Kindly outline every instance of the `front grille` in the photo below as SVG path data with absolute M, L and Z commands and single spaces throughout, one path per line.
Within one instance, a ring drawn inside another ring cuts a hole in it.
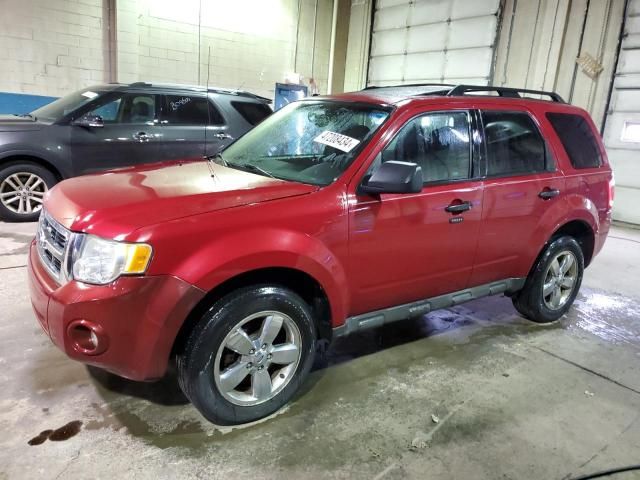
M 58 283 L 62 282 L 64 274 L 65 257 L 71 232 L 56 221 L 43 211 L 40 217 L 38 230 L 36 236 L 36 243 L 39 256 L 42 263 L 50 274 Z

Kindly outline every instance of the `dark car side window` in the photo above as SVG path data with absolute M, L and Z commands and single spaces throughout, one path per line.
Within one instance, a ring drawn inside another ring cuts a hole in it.
M 471 178 L 471 154 L 469 114 L 465 111 L 457 112 L 436 112 L 422 115 L 411 120 L 407 123 L 381 153 L 381 161 L 397 160 L 414 163 L 421 167 L 423 178 L 423 183 L 445 182 Z
M 114 96 L 109 96 L 107 100 L 89 113 L 101 117 L 105 125 L 114 124 L 144 124 L 153 123 L 156 118 L 156 96 L 152 94 L 130 93 L 121 93 Z
M 591 127 L 584 118 L 579 115 L 550 112 L 545 115 L 557 134 L 574 168 L 579 169 L 600 167 L 602 163 L 601 153 Z
M 230 103 L 236 111 L 249 123 L 255 126 L 267 117 L 273 112 L 270 107 L 262 103 L 234 101 Z
M 546 159 L 546 145 L 538 129 L 530 115 L 524 112 L 482 111 L 482 118 L 484 126 L 487 159 L 487 176 L 493 176 L 512 175 L 541 172 L 547 170 Z
M 207 98 L 198 96 L 184 95 L 165 95 L 165 99 L 161 122 L 162 124 L 173 125 L 219 125 L 224 124 L 223 118 L 217 109 L 211 103 Z

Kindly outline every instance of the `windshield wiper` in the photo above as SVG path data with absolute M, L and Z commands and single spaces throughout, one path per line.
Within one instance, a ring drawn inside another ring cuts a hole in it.
M 262 168 L 252 164 L 246 163 L 243 164 L 239 163 L 226 162 L 226 166 L 234 167 L 252 172 L 257 173 L 268 176 L 268 177 L 276 179 L 277 177 L 272 174 L 266 170 Z
M 38 120 L 37 119 L 35 116 L 30 113 L 18 114 L 14 114 L 16 113 L 12 114 L 15 116 L 22 117 L 27 117 L 33 120 L 34 121 Z
M 216 154 L 209 156 L 206 157 L 208 161 L 212 161 L 215 163 L 221 164 L 223 166 L 228 166 L 228 164 L 224 158 L 223 157 L 221 153 L 216 153 Z M 217 162 L 216 160 L 220 160 L 222 162 Z

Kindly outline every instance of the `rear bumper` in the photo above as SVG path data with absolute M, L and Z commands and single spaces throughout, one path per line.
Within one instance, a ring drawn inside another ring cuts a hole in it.
M 61 286 L 55 283 L 41 265 L 33 242 L 29 253 L 28 272 L 31 301 L 37 320 L 56 346 L 62 350 L 72 359 L 103 368 L 116 374 L 134 380 L 150 380 L 162 377 L 166 370 L 173 343 L 182 324 L 189 313 L 204 295 L 203 291 L 173 276 L 123 277 L 106 286 L 95 286 L 73 281 Z M 78 331 L 93 331 L 99 347 L 91 351 L 78 341 Z

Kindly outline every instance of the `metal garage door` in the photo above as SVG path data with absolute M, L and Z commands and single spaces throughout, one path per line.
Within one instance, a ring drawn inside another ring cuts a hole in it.
M 628 6 L 624 38 L 621 46 L 609 111 L 607 116 L 604 137 L 609 158 L 613 168 L 616 181 L 616 195 L 613 214 L 615 219 L 640 225 L 640 0 L 632 0 Z
M 405 83 L 418 83 L 439 82 L 487 84 L 491 75 L 500 0 L 376 0 L 368 80 L 369 85 L 389 85 Z

